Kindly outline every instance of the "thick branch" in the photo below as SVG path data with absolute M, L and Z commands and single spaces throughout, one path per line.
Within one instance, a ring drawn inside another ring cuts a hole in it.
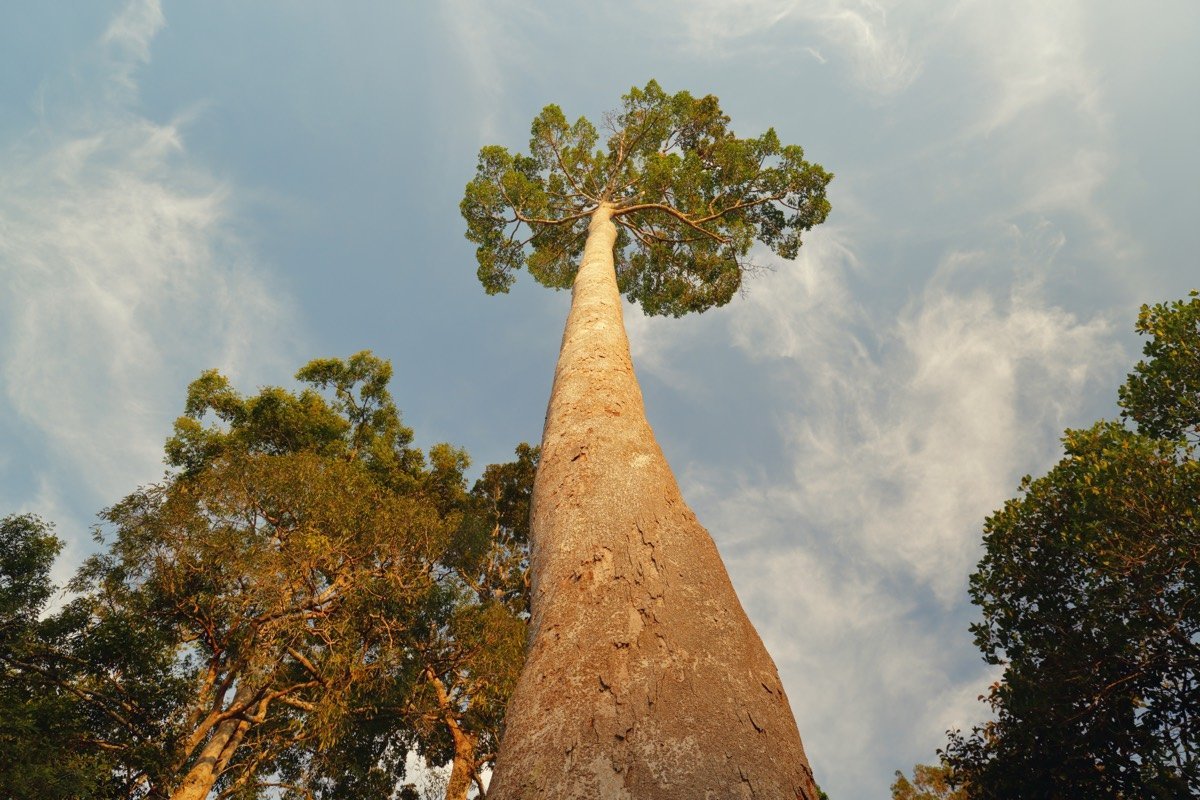
M 550 219 L 531 217 L 527 217 L 513 206 L 514 213 L 519 221 L 531 226 L 534 224 L 556 226 L 590 216 L 593 212 L 594 208 L 589 209 L 558 219 Z
M 620 217 L 639 211 L 657 210 L 674 217 L 681 222 L 707 237 L 721 244 L 727 244 L 729 239 L 701 227 L 701 223 L 710 221 L 720 215 L 707 217 L 700 220 L 693 220 L 683 213 L 668 205 L 656 203 L 646 203 L 615 209 L 612 215 L 616 221 L 620 221 Z
M 676 217 L 687 224 L 715 238 L 715 235 L 698 226 L 725 216 L 733 212 L 770 202 L 779 201 L 786 197 L 786 192 L 761 197 L 747 202 L 740 202 L 722 210 L 694 220 L 670 206 L 657 203 L 648 203 L 618 208 L 614 210 L 614 217 L 644 210 L 660 210 Z

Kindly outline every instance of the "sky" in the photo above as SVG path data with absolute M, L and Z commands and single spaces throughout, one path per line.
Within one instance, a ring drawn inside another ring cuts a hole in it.
M 809 234 L 796 262 L 758 255 L 770 267 L 727 307 L 676 321 L 625 311 L 649 419 L 689 501 L 718 544 L 743 603 L 778 665 L 818 781 L 834 800 L 886 798 L 894 770 L 933 760 L 946 731 L 987 717 L 977 697 L 996 676 L 972 646 L 967 578 L 981 554 L 982 520 L 1059 457 L 1061 431 L 1116 414 L 1116 389 L 1141 349 L 1132 327 L 1140 305 L 1180 298 L 1200 284 L 1200 50 L 1200 10 L 1191 2 L 976 0 L 686 0 L 533 3 L 525 0 L 449 0 L 439 3 L 65 1 L 6 6 L 0 20 L 0 513 L 33 511 L 54 522 L 68 546 L 54 573 L 62 581 L 89 552 L 96 512 L 163 474 L 162 446 L 192 378 L 216 366 L 244 391 L 284 384 L 306 360 L 370 350 L 394 363 L 393 394 L 422 446 L 445 440 L 468 448 L 477 466 L 508 459 L 518 441 L 538 441 L 569 298 L 523 277 L 506 297 L 483 294 L 457 206 L 483 144 L 525 148 L 531 119 L 549 102 L 594 120 L 652 77 L 667 90 L 717 95 L 740 136 L 771 128 L 834 174 L 829 221 Z

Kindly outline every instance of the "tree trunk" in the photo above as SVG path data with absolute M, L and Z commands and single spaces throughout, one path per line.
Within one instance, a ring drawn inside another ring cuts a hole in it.
M 561 800 L 749 798 L 816 800 L 817 794 L 790 707 L 774 665 L 741 607 L 712 540 L 685 503 L 645 417 L 642 397 L 633 371 L 613 265 L 616 230 L 609 207 L 601 206 L 593 216 L 567 322 L 546 420 L 532 506 L 532 612 L 528 658 L 507 712 L 506 730 L 488 796 L 494 800 Z
M 476 747 L 476 737 L 463 730 L 456 715 L 454 705 L 446 686 L 436 675 L 431 667 L 426 666 L 425 670 L 426 676 L 435 690 L 444 721 L 450 731 L 454 745 L 454 754 L 445 796 L 445 800 L 466 800 L 472 783 L 476 775 L 477 762 Z
M 171 800 L 204 800 L 225 768 L 250 726 L 250 722 L 237 718 L 230 718 L 217 725 L 210 738 L 205 744 L 198 759 L 179 786 L 171 795 Z
M 445 800 L 466 800 L 473 781 L 475 772 L 476 750 L 473 739 L 456 726 L 450 729 L 454 738 L 455 751 L 445 797 Z

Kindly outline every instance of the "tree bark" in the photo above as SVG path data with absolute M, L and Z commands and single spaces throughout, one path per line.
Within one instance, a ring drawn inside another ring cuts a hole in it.
M 445 685 L 428 665 L 425 669 L 426 676 L 435 690 L 444 721 L 450 731 L 454 745 L 454 754 L 445 796 L 445 800 L 467 800 L 468 794 L 477 772 L 476 738 L 462 729 L 455 711 L 453 702 Z
M 468 795 L 474 778 L 476 757 L 475 744 L 472 738 L 456 726 L 451 728 L 454 741 L 455 751 L 446 791 L 445 800 L 467 800 Z
M 196 762 L 172 794 L 169 800 L 204 800 L 240 745 L 252 722 L 241 716 L 223 720 L 215 726 L 210 737 L 201 750 Z M 244 689 L 238 689 L 231 706 L 243 704 L 250 693 Z
M 236 750 L 250 726 L 249 722 L 235 718 L 224 721 L 217 726 L 211 737 L 202 750 L 198 760 L 175 791 L 171 795 L 171 800 L 204 800 Z
M 816 800 L 817 793 L 790 707 L 773 662 L 741 607 L 712 540 L 686 504 L 648 424 L 630 356 L 613 262 L 616 232 L 610 207 L 602 205 L 593 215 L 567 321 L 546 420 L 532 504 L 531 531 L 532 612 L 528 658 L 507 712 L 506 730 L 488 795 L 493 800 L 562 800 L 752 798 Z

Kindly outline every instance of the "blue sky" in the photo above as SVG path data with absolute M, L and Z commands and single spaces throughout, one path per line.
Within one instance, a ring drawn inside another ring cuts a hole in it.
M 64 578 L 91 547 L 88 529 L 96 511 L 162 472 L 161 447 L 191 378 L 218 366 L 244 389 L 283 383 L 307 359 L 372 349 L 395 364 L 395 397 L 424 446 L 445 439 L 469 448 L 478 465 L 507 458 L 516 442 L 538 440 L 568 297 L 521 280 L 510 296 L 484 296 L 456 206 L 482 144 L 524 147 L 531 118 L 548 102 L 595 118 L 653 76 L 667 89 L 717 94 L 743 136 L 771 127 L 834 173 L 831 220 L 810 236 L 796 263 L 776 262 L 728 307 L 679 321 L 626 314 L 649 417 L 693 507 L 716 539 L 745 605 L 778 663 L 819 781 L 835 800 L 886 797 L 892 771 L 932 757 L 946 728 L 983 719 L 976 697 L 992 678 L 970 643 L 966 579 L 978 557 L 981 520 L 1015 492 L 1019 477 L 1054 463 L 1061 429 L 1115 414 L 1115 390 L 1140 348 L 1131 328 L 1139 304 L 1177 298 L 1200 284 L 1200 104 L 1200 15 L 1191 2 L 895 2 L 880 0 L 626 2 L 261 3 L 131 1 L 28 4 L 2 12 L 0 66 L 0 511 L 39 511 L 71 543 L 57 574 Z

